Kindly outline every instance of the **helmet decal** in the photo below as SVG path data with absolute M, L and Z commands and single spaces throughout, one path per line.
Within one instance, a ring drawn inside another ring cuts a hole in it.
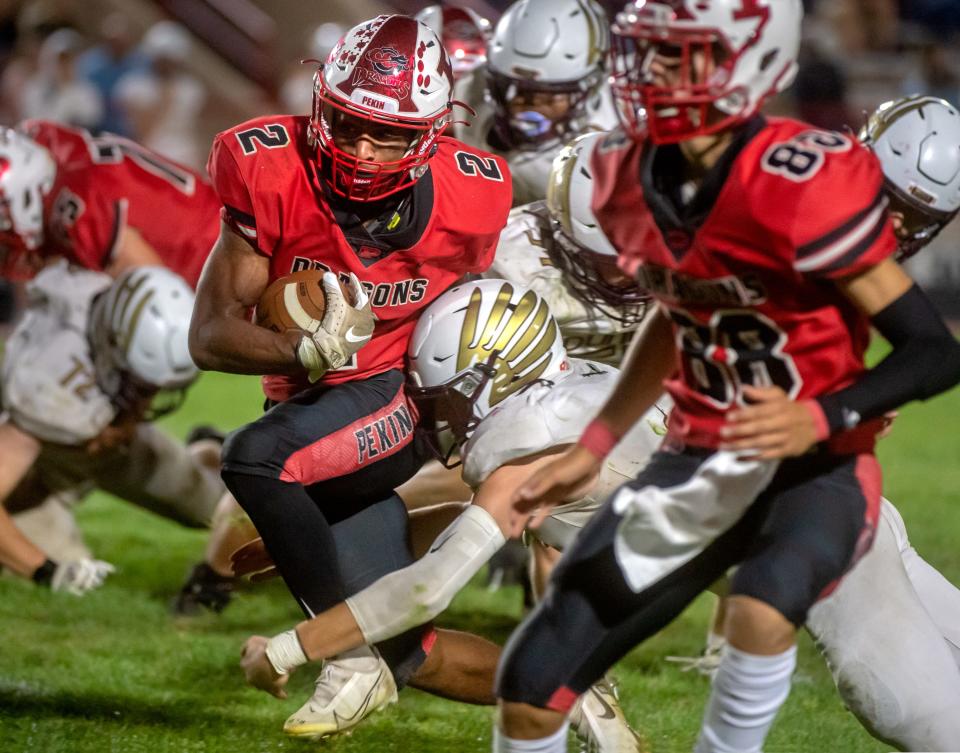
M 373 49 L 368 49 L 361 58 L 360 64 L 356 67 L 351 83 L 355 88 L 363 88 L 370 83 L 375 87 L 395 90 L 397 94 L 397 99 L 403 99 L 409 96 L 411 88 L 412 71 L 413 67 L 409 58 L 392 47 L 382 47 Z
M 516 305 L 510 305 L 514 287 L 505 281 L 486 320 L 481 323 L 482 291 L 477 287 L 472 292 L 461 332 L 457 360 L 457 370 L 468 368 L 472 364 L 485 362 L 496 351 L 495 371 L 489 403 L 491 407 L 538 379 L 550 363 L 551 348 L 560 333 L 544 300 L 531 290 L 527 290 Z

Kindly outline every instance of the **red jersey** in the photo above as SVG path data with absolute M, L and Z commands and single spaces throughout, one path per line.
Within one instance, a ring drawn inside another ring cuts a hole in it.
M 216 136 L 207 167 L 224 206 L 223 219 L 270 261 L 270 281 L 308 267 L 329 270 L 343 277 L 353 271 L 369 294 L 378 321 L 372 338 L 345 367 L 327 372 L 321 381 L 330 384 L 365 378 L 403 365 L 408 341 L 420 311 L 466 274 L 482 272 L 491 264 L 501 229 L 505 226 L 512 196 L 508 170 L 503 159 L 469 147 L 453 139 L 442 138 L 426 172 L 412 189 L 428 215 L 424 229 L 412 246 L 388 251 L 349 244 L 325 196 L 316 161 L 316 152 L 307 143 L 308 118 L 299 116 L 271 116 L 248 121 Z M 270 399 L 283 400 L 310 384 L 305 373 L 301 376 L 265 375 L 264 390 Z
M 681 187 L 668 187 L 669 175 L 683 174 L 676 147 L 654 149 L 612 133 L 593 154 L 595 185 L 593 207 L 604 231 L 620 254 L 620 266 L 651 291 L 672 321 L 680 356 L 680 370 L 666 385 L 677 405 L 668 425 L 671 435 L 690 445 L 712 447 L 719 443 L 719 430 L 729 409 L 743 404 L 742 385 L 779 385 L 793 398 L 804 399 L 836 391 L 853 382 L 864 370 L 863 355 L 869 339 L 868 322 L 830 281 L 866 270 L 894 253 L 897 244 L 886 210 L 882 171 L 874 155 L 849 136 L 816 130 L 799 121 L 756 118 L 747 125 L 683 210 L 668 195 L 679 196 Z
M 123 227 L 134 228 L 156 252 L 165 266 L 183 277 L 192 287 L 196 286 L 202 267 L 219 234 L 219 201 L 210 183 L 198 173 L 129 140 L 111 135 L 92 137 L 88 132 L 41 120 L 31 120 L 20 124 L 20 130 L 51 151 L 58 168 L 56 183 L 47 198 L 44 255 L 63 255 L 88 269 L 102 270 L 109 265 L 116 252 Z

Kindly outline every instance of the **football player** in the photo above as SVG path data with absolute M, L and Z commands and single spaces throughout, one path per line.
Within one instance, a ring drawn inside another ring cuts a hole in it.
M 601 402 L 615 381 L 616 370 L 599 362 L 568 358 L 559 328 L 545 300 L 533 290 L 503 280 L 490 279 L 454 286 L 422 314 L 410 343 L 410 395 L 421 414 L 435 455 L 448 467 L 458 450 L 463 481 L 473 490 L 472 501 L 417 562 L 385 576 L 337 606 L 272 639 L 254 636 L 244 646 L 244 666 L 249 682 L 275 694 L 286 684 L 290 672 L 308 659 L 317 660 L 360 645 L 382 641 L 435 617 L 505 542 L 512 512 L 504 488 L 512 488 L 579 436 L 595 406 Z M 532 533 L 542 544 L 559 550 L 569 544 L 609 491 L 634 474 L 633 457 L 648 457 L 660 439 L 663 412 L 654 408 L 608 461 L 595 487 L 578 492 Z M 610 685 L 603 680 L 586 692 L 572 713 L 578 733 L 596 750 L 606 753 L 639 751 L 639 740 L 626 723 Z M 266 569 L 271 565 L 260 546 L 248 545 L 234 556 L 238 575 Z M 283 645 L 296 642 L 303 648 L 294 661 Z
M 92 559 L 67 505 L 95 487 L 190 527 L 210 527 L 216 518 L 220 536 L 232 525 L 229 497 L 220 505 L 225 489 L 216 474 L 220 454 L 204 458 L 210 449 L 174 441 L 149 421 L 176 408 L 198 372 L 188 354 L 187 335 L 194 294 L 182 278 L 161 267 L 142 267 L 126 271 L 115 281 L 105 274 L 79 269 L 62 261 L 44 269 L 27 287 L 29 303 L 25 315 L 6 343 L 1 374 L 4 411 L 0 425 L 0 498 L 7 509 L 16 513 L 16 528 L 5 510 L 0 510 L 0 563 L 38 583 L 80 594 L 99 585 L 112 567 Z M 230 574 L 229 560 L 206 564 Z
M 907 401 L 935 396 L 960 380 L 960 347 L 920 289 L 893 260 L 898 245 L 886 209 L 882 170 L 871 153 L 846 135 L 818 131 L 803 123 L 759 115 L 764 99 L 789 85 L 795 72 L 802 13 L 800 0 L 672 0 L 661 2 L 636 1 L 620 14 L 614 27 L 614 86 L 625 134 L 608 137 L 596 150 L 591 166 L 597 188 L 592 202 L 601 227 L 620 255 L 620 266 L 654 294 L 658 305 L 627 359 L 619 382 L 578 443 L 515 491 L 516 531 L 532 513 L 538 519 L 599 473 L 603 459 L 658 396 L 664 379 L 675 403 L 663 444 L 636 479 L 622 486 L 587 524 L 554 572 L 547 597 L 511 638 L 498 671 L 499 718 L 494 733 L 494 751 L 566 751 L 566 716 L 575 698 L 624 653 L 671 621 L 692 599 L 735 564 L 724 634 L 730 645 L 720 661 L 695 751 L 759 751 L 789 688 L 796 657 L 795 633 L 812 607 L 870 547 L 880 512 L 880 473 L 872 448 L 884 414 Z M 862 363 L 871 323 L 891 343 L 891 354 L 870 371 Z
M 481 272 L 488 266 L 511 203 L 509 176 L 504 160 L 443 136 L 452 116 L 452 68 L 438 36 L 410 17 L 385 15 L 351 28 L 315 75 L 313 112 L 310 117 L 274 116 L 248 121 L 217 136 L 208 167 L 223 206 L 220 236 L 201 278 L 191 330 L 191 352 L 201 368 L 261 374 L 270 409 L 261 419 L 231 434 L 224 447 L 222 477 L 258 530 L 289 588 L 307 615 L 324 610 L 385 573 L 409 563 L 405 508 L 393 490 L 416 472 L 426 456 L 414 433 L 416 414 L 404 394 L 403 358 L 419 312 L 465 274 Z M 342 731 L 396 697 L 396 686 L 408 682 L 453 698 L 490 702 L 489 672 L 475 670 L 495 646 L 472 636 L 420 627 L 372 650 L 364 647 L 326 663 L 312 698 L 284 725 L 290 735 L 317 736 Z M 326 312 L 317 331 L 279 334 L 253 325 L 246 316 L 271 281 L 305 267 L 325 270 Z
M 469 105 L 478 114 L 455 125 L 456 136 L 465 142 L 506 157 L 513 178 L 515 206 L 544 199 L 551 162 L 559 150 L 576 135 L 591 130 L 608 130 L 616 126 L 616 116 L 606 79 L 606 56 L 609 44 L 609 24 L 603 9 L 593 0 L 516 0 L 498 21 L 488 48 L 486 64 L 458 81 L 455 97 Z
M 0 158 L 7 166 L 0 179 L 0 276 L 28 279 L 52 258 L 63 256 L 82 267 L 116 276 L 134 266 L 161 265 L 182 276 L 193 288 L 218 234 L 220 203 L 209 181 L 194 171 L 165 158 L 129 140 L 109 134 L 94 137 L 85 131 L 41 119 L 22 122 L 17 130 L 0 128 Z M 220 610 L 229 598 L 229 570 L 223 570 L 235 541 L 231 535 L 221 541 L 214 534 L 206 559 L 219 563 L 220 571 L 211 570 L 204 561 L 192 569 L 175 607 L 178 613 L 189 613 L 204 605 Z
M 592 177 L 584 157 L 604 134 L 595 132 L 578 137 L 555 156 L 547 185 L 547 198 L 513 209 L 500 236 L 493 263 L 484 277 L 507 280 L 533 289 L 546 300 L 558 324 L 568 354 L 618 367 L 631 337 L 645 313 L 648 297 L 633 281 L 616 268 L 616 253 L 598 229 L 589 204 L 592 193 Z M 415 535 L 425 526 L 424 514 L 438 517 L 447 512 L 443 503 L 470 499 L 471 491 L 462 481 L 459 474 L 432 460 L 415 478 L 397 490 L 409 508 L 417 511 L 414 521 Z M 508 548 L 520 549 L 521 566 L 527 555 L 519 541 L 511 541 L 492 558 L 487 581 L 495 584 L 499 572 L 505 581 L 512 574 L 509 568 L 517 559 Z M 530 581 L 534 596 L 542 591 L 542 584 L 552 562 L 551 553 L 532 540 Z
M 875 544 L 834 592 L 811 609 L 806 626 L 824 654 L 844 701 L 871 733 L 902 750 L 955 750 L 960 745 L 960 592 L 911 547 L 902 517 L 892 503 L 883 498 Z M 880 159 L 901 259 L 909 258 L 930 242 L 960 212 L 960 114 L 951 104 L 937 98 L 914 96 L 883 104 L 870 118 L 859 137 Z M 707 675 L 716 671 L 724 646 L 722 608 L 714 622 L 704 655 L 687 663 Z
M 173 270 L 194 287 L 217 236 L 219 203 L 213 188 L 204 177 L 129 140 L 110 134 L 93 137 L 87 132 L 48 121 L 34 120 L 22 123 L 17 130 L 0 128 L 0 157 L 7 166 L 0 177 L 0 195 L 3 199 L 0 215 L 0 276 L 22 278 L 32 276 L 49 257 L 64 256 L 80 266 L 115 276 L 132 266 L 161 265 Z

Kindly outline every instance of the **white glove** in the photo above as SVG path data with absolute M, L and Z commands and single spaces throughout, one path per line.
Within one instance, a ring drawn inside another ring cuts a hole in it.
M 328 370 L 340 368 L 372 338 L 376 318 L 372 311 L 369 298 L 354 273 L 349 274 L 348 291 L 356 303 L 351 304 L 344 295 L 336 275 L 328 271 L 323 276 L 322 282 L 326 299 L 326 309 L 317 331 L 301 339 L 297 347 L 297 359 L 310 373 L 310 381 L 315 381 Z
M 106 562 L 89 558 L 84 558 L 79 560 L 63 562 L 57 565 L 50 582 L 51 591 L 65 591 L 74 595 L 81 596 L 103 584 L 108 574 L 115 572 L 114 566 Z

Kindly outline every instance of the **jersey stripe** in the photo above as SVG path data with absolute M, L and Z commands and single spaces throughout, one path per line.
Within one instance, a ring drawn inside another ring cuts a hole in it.
M 225 205 L 224 208 L 228 224 L 248 238 L 257 239 L 256 219 L 253 215 L 243 212 L 231 206 Z
M 839 268 L 854 260 L 871 247 L 885 225 L 886 219 L 887 198 L 881 190 L 871 205 L 856 215 L 841 227 L 813 242 L 797 249 L 795 268 L 801 272 L 810 272 L 816 270 Z
M 105 253 L 102 258 L 102 264 L 104 268 L 108 266 L 115 260 L 119 250 L 122 233 L 127 224 L 127 219 L 129 204 L 128 199 L 124 198 L 114 202 L 115 215 L 109 242 Z

